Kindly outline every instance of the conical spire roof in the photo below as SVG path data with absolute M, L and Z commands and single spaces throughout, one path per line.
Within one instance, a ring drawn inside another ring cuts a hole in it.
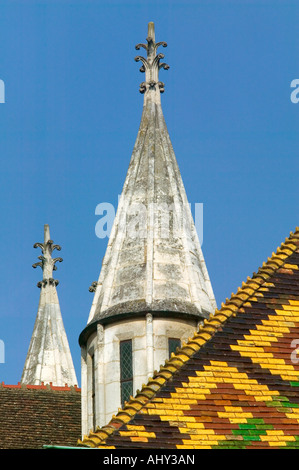
M 94 298 L 89 317 L 88 323 L 98 321 L 109 321 L 116 316 L 145 312 L 176 313 L 182 315 L 190 315 L 200 318 L 205 318 L 215 311 L 216 304 L 211 284 L 191 213 L 181 176 L 162 112 L 160 95 L 164 90 L 164 84 L 159 80 L 158 73 L 161 68 L 168 69 L 168 65 L 160 61 L 165 55 L 156 52 L 159 46 L 167 47 L 165 42 L 155 43 L 154 24 L 149 22 L 147 44 L 137 44 L 136 49 L 144 48 L 148 54 L 146 58 L 139 56 L 134 59 L 142 62 L 141 72 L 145 72 L 145 81 L 140 84 L 140 92 L 144 94 L 144 103 L 140 126 L 110 237 L 98 282 L 93 284 Z
M 44 243 L 35 243 L 34 248 L 40 247 L 42 251 L 42 255 L 38 257 L 41 260 L 33 265 L 34 268 L 41 266 L 43 273 L 43 280 L 37 284 L 41 290 L 38 310 L 31 340 L 25 363 L 21 380 L 22 383 L 34 385 L 38 385 L 42 383 L 51 383 L 56 386 L 73 385 L 78 384 L 68 342 L 63 322 L 56 288 L 58 281 L 53 278 L 53 270 L 57 269 L 55 263 L 62 261 L 62 258 L 52 258 L 52 253 L 55 249 L 60 251 L 61 247 L 58 245 L 54 245 L 50 237 L 49 225 L 44 225 Z

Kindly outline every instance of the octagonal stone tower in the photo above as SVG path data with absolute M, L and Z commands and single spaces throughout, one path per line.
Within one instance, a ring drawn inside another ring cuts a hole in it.
M 155 42 L 154 24 L 149 22 L 147 44 L 137 44 L 136 49 L 144 48 L 148 57 L 137 56 L 134 60 L 143 62 L 140 71 L 145 73 L 145 81 L 140 84 L 140 92 L 144 94 L 144 103 L 140 126 L 100 274 L 98 281 L 93 284 L 90 290 L 95 291 L 87 325 L 79 337 L 82 354 L 82 429 L 83 435 L 96 427 L 105 425 L 121 405 L 138 389 L 184 340 L 194 333 L 199 322 L 214 312 L 216 304 L 208 273 L 192 217 L 186 194 L 161 107 L 161 94 L 164 90 L 164 85 L 159 79 L 159 70 L 170 68 L 161 60 L 165 55 L 156 52 L 158 48 L 168 46 L 165 42 Z

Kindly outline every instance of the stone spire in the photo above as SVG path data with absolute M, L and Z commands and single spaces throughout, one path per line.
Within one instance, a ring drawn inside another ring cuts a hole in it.
M 34 248 L 40 248 L 43 254 L 38 257 L 40 261 L 32 265 L 35 268 L 41 266 L 43 273 L 43 279 L 37 285 L 41 290 L 38 311 L 30 344 L 22 375 L 21 382 L 26 384 L 37 385 L 44 383 L 51 383 L 56 386 L 73 385 L 77 385 L 77 381 L 69 346 L 62 319 L 56 287 L 58 284 L 58 280 L 53 279 L 53 271 L 57 270 L 56 262 L 62 262 L 62 258 L 58 257 L 53 259 L 52 254 L 55 249 L 61 251 L 60 245 L 54 245 L 50 237 L 49 225 L 44 225 L 44 243 L 35 243 Z
M 107 322 L 126 316 L 146 312 L 156 315 L 172 315 L 201 319 L 206 318 L 217 308 L 208 273 L 192 217 L 186 194 L 162 111 L 160 95 L 164 90 L 164 85 L 159 79 L 159 69 L 169 69 L 167 64 L 159 62 L 165 55 L 156 52 L 159 46 L 167 47 L 165 42 L 155 42 L 154 24 L 149 22 L 147 44 L 137 44 L 136 49 L 144 48 L 147 53 L 147 58 L 139 56 L 134 59 L 142 62 L 141 72 L 145 73 L 145 81 L 140 84 L 140 92 L 144 94 L 144 103 L 140 126 L 110 237 L 98 282 L 93 284 L 90 290 L 95 292 L 88 323 Z

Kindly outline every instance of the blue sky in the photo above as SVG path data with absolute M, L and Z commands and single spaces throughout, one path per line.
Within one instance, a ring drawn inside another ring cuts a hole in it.
M 298 1 L 247 1 L 105 1 L 2 1 L 0 5 L 0 78 L 5 84 L 5 103 L 0 105 L 0 144 L 1 166 L 0 180 L 1 228 L 1 283 L 0 338 L 5 344 L 5 363 L 0 363 L 0 380 L 10 385 L 20 381 L 38 307 L 39 291 L 35 284 L 41 279 L 41 271 L 31 267 L 39 254 L 32 245 L 43 240 L 43 224 L 49 223 L 53 241 L 61 245 L 63 262 L 55 273 L 60 282 L 58 292 L 63 318 L 80 386 L 80 351 L 77 338 L 86 324 L 92 300 L 88 288 L 98 277 L 107 242 L 95 236 L 95 207 L 102 202 L 116 204 L 123 185 L 140 121 L 143 101 L 138 88 L 143 78 L 135 61 L 135 44 L 146 41 L 148 21 L 155 21 L 156 40 L 166 41 L 165 60 L 170 66 L 169 71 L 160 71 L 160 78 L 165 84 L 162 106 L 190 204 L 204 203 L 203 251 L 218 305 L 246 280 L 298 225 L 299 188 L 298 183 L 299 105 L 291 102 L 291 80 L 299 78 Z

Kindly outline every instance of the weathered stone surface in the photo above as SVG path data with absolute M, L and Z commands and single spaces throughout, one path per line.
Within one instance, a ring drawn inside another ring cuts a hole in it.
M 39 305 L 36 319 L 24 367 L 21 380 L 22 384 L 39 385 L 42 383 L 51 383 L 56 386 L 73 385 L 78 384 L 67 338 L 64 327 L 55 283 L 47 281 L 52 278 L 52 274 L 54 263 L 51 255 L 53 244 L 50 239 L 49 225 L 45 225 L 45 233 L 44 244 L 35 244 L 43 250 L 42 263 L 37 263 L 43 268 L 43 282 L 40 287 L 41 288 Z
M 163 116 L 161 105 L 147 99 L 144 107 L 140 126 L 111 235 L 103 263 L 93 304 L 88 322 L 107 317 L 108 312 L 124 313 L 128 302 L 136 302 L 136 307 L 143 301 L 148 312 L 155 310 L 154 303 L 166 302 L 169 310 L 177 310 L 172 305 L 170 299 L 186 305 L 183 311 L 188 312 L 189 305 L 192 305 L 192 313 L 197 312 L 198 316 L 206 317 L 215 310 L 216 304 L 205 263 L 191 214 L 182 180 Z M 136 310 L 133 304 L 130 310 Z
M 134 59 L 142 62 L 141 71 L 145 72 L 145 81 L 140 85 L 140 90 L 144 95 L 144 106 L 138 133 L 109 241 L 88 321 L 92 323 L 95 319 L 108 318 L 110 312 L 124 314 L 129 302 L 133 312 L 143 302 L 148 312 L 156 310 L 155 305 L 165 303 L 170 311 L 176 311 L 179 303 L 184 313 L 188 312 L 189 306 L 192 305 L 192 313 L 197 312 L 199 317 L 206 317 L 216 309 L 216 303 L 180 173 L 162 111 L 160 93 L 164 91 L 164 85 L 158 78 L 160 68 L 169 69 L 168 65 L 159 61 L 165 56 L 157 51 L 158 47 L 168 45 L 163 42 L 155 42 L 154 24 L 149 22 L 148 29 L 147 44 L 140 44 L 135 47 L 146 49 L 147 58 L 139 56 Z M 130 304 L 135 301 L 135 306 Z

